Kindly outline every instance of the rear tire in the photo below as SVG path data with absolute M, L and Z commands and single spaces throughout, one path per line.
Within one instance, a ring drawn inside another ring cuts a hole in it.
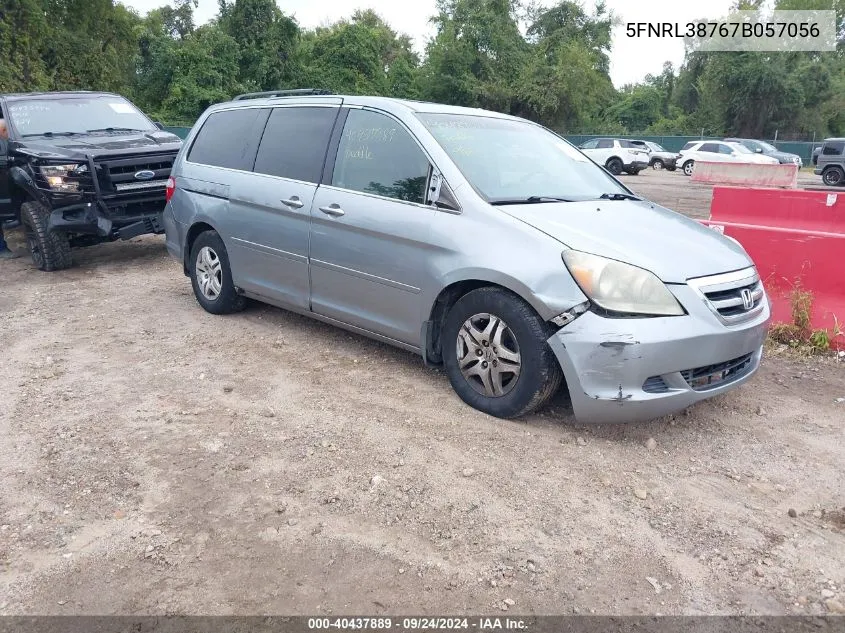
M 560 387 L 562 375 L 559 365 L 547 342 L 552 330 L 527 303 L 512 293 L 501 288 L 485 287 L 470 292 L 459 299 L 447 314 L 441 337 L 445 370 L 455 391 L 464 402 L 485 413 L 500 418 L 514 418 L 527 414 L 543 405 Z
M 621 159 L 614 157 L 607 160 L 605 167 L 612 175 L 617 176 L 621 174 L 624 168 L 624 165 Z
M 21 205 L 21 222 L 24 227 L 28 249 L 34 265 L 41 271 L 50 272 L 66 269 L 72 265 L 72 257 L 68 237 L 64 233 L 48 231 L 49 209 L 38 202 L 27 202 Z
M 694 168 L 694 160 L 689 160 L 684 163 L 682 168 L 683 172 L 686 176 L 691 176 L 693 172 Z
M 232 279 L 231 270 L 225 246 L 217 231 L 207 231 L 200 234 L 194 242 L 191 251 L 189 272 L 195 296 L 198 302 L 207 312 L 218 315 L 229 314 L 241 311 L 246 307 L 246 298 L 238 294 Z
M 832 186 L 840 186 L 845 184 L 845 172 L 841 167 L 835 166 L 825 170 L 822 175 L 822 179 L 825 185 Z

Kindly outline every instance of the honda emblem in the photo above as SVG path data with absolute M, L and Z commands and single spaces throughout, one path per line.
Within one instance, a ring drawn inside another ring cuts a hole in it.
M 741 296 L 743 303 L 743 305 L 746 311 L 752 309 L 754 305 L 754 299 L 750 290 L 746 288 L 741 290 Z

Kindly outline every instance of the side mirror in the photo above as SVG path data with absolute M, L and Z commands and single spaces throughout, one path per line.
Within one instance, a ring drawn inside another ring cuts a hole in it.
M 162 130 L 164 129 L 164 125 L 160 122 L 156 121 L 154 121 L 154 125 L 160 130 Z

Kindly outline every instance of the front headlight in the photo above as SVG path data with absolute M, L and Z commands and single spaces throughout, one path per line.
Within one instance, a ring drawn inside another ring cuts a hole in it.
M 640 314 L 658 316 L 672 316 L 685 314 L 684 310 L 662 281 L 649 271 L 618 261 L 574 250 L 567 250 L 562 253 L 563 261 L 583 292 L 597 305 L 612 312 Z
M 78 177 L 82 175 L 82 172 L 87 171 L 87 165 L 81 164 L 59 164 L 55 165 L 43 165 L 38 168 L 46 180 L 49 187 L 53 190 L 57 191 L 72 192 L 79 191 L 80 187 L 78 180 L 70 180 L 69 177 Z

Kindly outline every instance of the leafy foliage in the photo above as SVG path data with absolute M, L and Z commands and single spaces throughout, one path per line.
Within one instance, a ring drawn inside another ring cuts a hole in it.
M 193 16 L 198 0 L 172 0 L 142 17 L 115 0 L 4 0 L 0 6 L 0 91 L 83 89 L 109 90 L 125 94 L 156 118 L 173 123 L 190 123 L 209 105 L 245 91 L 306 87 L 326 88 L 338 93 L 376 94 L 492 109 L 526 117 L 566 133 L 581 133 L 726 134 L 767 138 L 775 132 L 845 134 L 845 59 L 841 50 L 827 53 L 707 53 L 690 48 L 679 70 L 667 63 L 660 74 L 616 90 L 609 78 L 611 35 L 616 20 L 600 0 L 589 14 L 577 0 L 559 0 L 550 6 L 535 0 L 438 0 L 432 22 L 436 30 L 421 59 L 408 36 L 394 31 L 372 10 L 356 10 L 348 19 L 307 31 L 272 0 L 219 0 L 219 14 L 210 22 L 197 28 Z M 774 0 L 774 9 L 835 9 L 845 28 L 845 0 Z M 772 4 L 757 0 L 737 0 L 735 8 L 763 11 Z

